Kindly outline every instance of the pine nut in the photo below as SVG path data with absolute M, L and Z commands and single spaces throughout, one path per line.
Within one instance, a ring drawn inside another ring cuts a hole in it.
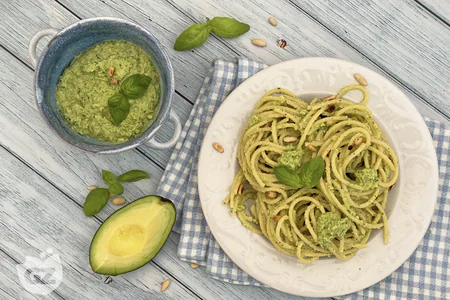
M 276 26 L 277 25 L 277 21 L 274 19 L 276 18 L 270 17 L 268 20 L 271 25 Z
M 328 101 L 332 100 L 336 98 L 336 95 L 333 95 L 329 96 L 323 99 L 323 101 Z
M 266 42 L 260 39 L 253 39 L 252 42 L 253 45 L 260 47 L 265 47 L 267 45 Z
M 368 84 L 366 80 L 363 76 L 358 73 L 355 73 L 354 76 L 355 80 L 359 83 L 364 86 L 367 86 Z
M 169 286 L 171 282 L 168 278 L 167 280 L 164 281 L 161 287 L 161 291 L 164 292 L 166 291 Z
M 219 143 L 215 142 L 211 145 L 213 145 L 214 149 L 221 153 L 225 152 L 224 151 L 224 149 Z
M 359 137 L 355 139 L 354 144 L 356 146 L 360 145 L 362 141 L 362 139 L 363 138 Z
M 123 205 L 125 203 L 125 199 L 122 197 L 117 197 L 113 199 L 112 198 L 112 203 L 115 205 L 120 206 L 118 205 Z
M 297 137 L 291 136 L 286 136 L 283 140 L 283 141 L 288 143 L 295 142 L 297 139 Z
M 109 76 L 112 77 L 114 75 L 115 71 L 114 67 L 110 67 L 109 70 Z
M 97 189 L 97 186 L 93 185 L 89 186 L 86 188 L 91 191 Z
M 190 265 L 192 269 L 195 269 L 199 267 L 199 265 L 195 263 L 191 263 L 191 265 Z
M 310 151 L 312 152 L 316 152 L 317 149 L 315 149 L 317 148 L 312 145 L 310 144 L 307 146 Z

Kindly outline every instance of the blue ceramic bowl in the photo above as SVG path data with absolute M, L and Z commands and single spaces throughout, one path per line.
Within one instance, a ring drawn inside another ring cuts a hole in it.
M 56 135 L 69 144 L 78 148 L 89 152 L 105 154 L 121 152 L 145 144 L 153 148 L 162 149 L 172 147 L 180 137 L 181 125 L 178 117 L 171 108 L 174 91 L 174 78 L 173 69 L 168 56 L 163 47 L 152 34 L 140 26 L 125 20 L 104 17 L 82 20 L 60 31 L 53 29 L 47 29 L 37 32 L 30 42 L 29 51 L 32 61 L 36 68 L 34 86 L 37 105 L 45 121 Z M 115 144 L 103 142 L 78 134 L 67 125 L 57 107 L 55 93 L 57 84 L 60 76 L 76 55 L 95 44 L 105 40 L 124 40 L 132 43 L 140 47 L 150 55 L 160 75 L 161 97 L 156 118 L 142 134 L 131 140 L 120 144 Z M 175 132 L 171 140 L 165 143 L 160 143 L 154 140 L 154 136 L 168 118 L 175 124 Z M 53 37 L 39 59 L 36 54 L 36 46 L 41 38 L 49 35 Z

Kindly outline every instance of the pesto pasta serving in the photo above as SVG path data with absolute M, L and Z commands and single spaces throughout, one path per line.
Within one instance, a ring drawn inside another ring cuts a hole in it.
M 396 156 L 372 116 L 371 110 L 367 107 L 368 93 L 364 85 L 350 85 L 340 90 L 336 95 L 306 103 L 287 90 L 279 88 L 267 92 L 257 104 L 253 114 L 242 134 L 238 148 L 238 158 L 241 169 L 235 177 L 229 195 L 223 202 L 229 205 L 232 214 L 237 216 L 245 227 L 266 237 L 280 252 L 297 257 L 303 263 L 310 263 L 320 258 L 334 256 L 345 261 L 355 255 L 358 250 L 365 247 L 373 229 L 383 229 L 384 243 L 388 242 L 388 223 L 385 210 L 388 192 L 397 180 L 399 172 Z M 356 103 L 343 99 L 346 92 L 356 89 L 363 93 L 363 101 Z

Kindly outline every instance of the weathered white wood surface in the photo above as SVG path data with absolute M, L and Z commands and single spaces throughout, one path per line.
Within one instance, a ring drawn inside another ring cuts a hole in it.
M 418 3 L 428 10 L 443 22 L 447 24 L 447 25 L 450 24 L 450 1 L 446 0 L 418 0 Z
M 100 183 L 100 169 L 105 168 L 117 173 L 136 167 L 151 172 L 152 180 L 126 186 L 125 198 L 132 199 L 154 192 L 171 151 L 155 151 L 144 147 L 122 154 L 111 156 L 89 155 L 68 147 L 51 133 L 40 118 L 34 104 L 32 83 L 33 71 L 27 52 L 28 41 L 37 30 L 50 27 L 62 28 L 80 19 L 98 16 L 115 16 L 135 21 L 150 30 L 166 47 L 174 65 L 177 85 L 174 107 L 185 121 L 211 61 L 218 58 L 230 60 L 237 56 L 245 56 L 271 64 L 298 57 L 315 56 L 329 56 L 355 61 L 385 75 L 398 84 L 424 115 L 446 122 L 449 118 L 450 82 L 448 63 L 450 39 L 449 28 L 445 21 L 450 15 L 448 6 L 442 8 L 441 0 L 405 1 L 317 1 L 272 1 L 254 0 L 246 1 L 128 0 L 124 1 L 100 0 L 15 0 L 0 2 L 0 155 L 3 161 L 0 165 L 0 189 L 2 202 L 0 208 L 0 299 L 40 299 L 25 291 L 19 284 L 15 267 L 27 255 L 36 256 L 50 245 L 61 255 L 66 277 L 51 299 L 189 299 L 193 298 L 216 299 L 299 299 L 270 289 L 230 285 L 209 278 L 201 267 L 194 270 L 176 257 L 178 234 L 172 234 L 167 244 L 153 262 L 137 271 L 116 279 L 109 285 L 102 284 L 87 268 L 87 256 L 90 239 L 98 226 L 115 208 L 109 205 L 97 218 L 86 218 L 80 209 L 86 194 L 86 185 Z M 213 16 L 232 16 L 250 24 L 252 28 L 249 34 L 229 41 L 212 36 L 203 47 L 182 53 L 174 51 L 172 47 L 177 35 L 189 25 Z M 264 38 L 268 43 L 267 48 L 257 48 L 251 45 L 250 38 Z M 174 282 L 165 294 L 159 293 L 160 283 L 168 277 Z M 163 140 L 171 135 L 171 126 L 167 126 L 157 135 Z M 276 47 L 276 40 L 281 37 L 289 42 L 285 50 Z M 272 14 L 278 21 L 278 27 L 272 27 L 266 20 Z

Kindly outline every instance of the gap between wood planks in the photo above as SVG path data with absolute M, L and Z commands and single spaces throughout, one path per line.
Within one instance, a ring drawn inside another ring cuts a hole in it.
M 425 96 L 409 86 L 406 82 L 397 77 L 396 75 L 392 74 L 381 65 L 372 59 L 358 48 L 338 34 L 326 25 L 315 18 L 308 12 L 303 9 L 293 0 L 289 0 L 292 6 L 315 22 L 335 36 L 337 38 L 347 44 L 351 48 L 357 52 L 374 65 L 385 72 L 391 80 L 395 82 L 413 94 L 424 103 L 438 113 L 450 121 L 450 115 L 446 114 L 433 104 L 425 100 Z M 443 20 L 433 12 L 429 9 L 425 9 L 427 13 L 442 21 L 449 26 L 449 24 Z
M 408 83 L 393 74 L 355 46 L 350 42 L 339 35 L 334 31 L 323 23 L 318 20 L 298 5 L 295 1 L 289 0 L 290 5 L 301 13 L 306 16 L 337 38 L 343 42 L 353 50 L 361 55 L 365 59 L 384 73 L 390 79 L 411 93 L 431 109 L 450 121 L 450 115 L 445 114 L 444 112 L 433 104 L 425 100 L 426 97 L 421 93 L 409 86 Z M 225 47 L 237 55 L 246 55 L 243 52 L 227 43 L 222 39 L 212 34 L 213 38 L 221 43 Z M 184 10 L 174 4 L 172 0 L 165 1 L 187 19 L 191 21 L 191 23 L 195 23 L 196 19 L 192 17 Z M 60 0 L 55 0 L 55 2 L 65 9 L 78 19 L 82 19 L 77 14 L 60 2 Z M 429 9 L 425 9 L 427 13 L 447 25 L 450 25 Z M 175 92 L 188 102 L 192 104 L 194 103 L 186 97 L 180 92 L 176 90 Z M 115 10 L 115 8 L 102 1 L 106 5 Z M 419 6 L 423 7 L 418 0 L 415 0 Z M 125 2 L 125 4 L 130 6 L 130 4 Z M 139 11 L 140 15 L 144 12 Z M 122 14 L 124 12 L 118 12 Z
M 4 149 L 6 152 L 10 154 L 16 159 L 20 162 L 26 167 L 38 175 L 39 177 L 52 186 L 68 199 L 75 203 L 75 205 L 82 209 L 82 205 L 81 205 L 72 197 L 66 193 L 62 190 L 55 184 L 45 176 L 11 150 L 0 143 L 0 148 Z M 176 277 L 171 273 L 166 270 L 159 264 L 155 261 L 150 261 L 150 265 L 157 268 L 179 284 L 191 292 L 193 296 L 197 297 L 199 299 L 204 299 L 194 291 L 187 285 Z M 4 253 L 10 258 L 17 264 L 20 264 L 17 260 L 8 253 L 0 247 L 0 251 Z M 93 218 L 99 225 L 103 223 L 103 220 L 97 216 L 93 216 Z M 125 278 L 123 278 L 127 283 L 134 287 L 138 288 L 134 283 Z M 63 296 L 55 292 L 61 299 L 65 299 Z M 44 284 L 45 282 L 40 281 Z

